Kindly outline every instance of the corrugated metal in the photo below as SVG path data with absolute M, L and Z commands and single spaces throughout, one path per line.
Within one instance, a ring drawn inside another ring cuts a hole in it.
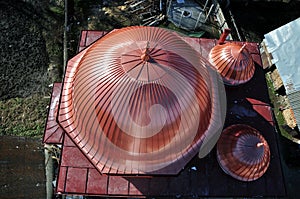
M 266 171 L 269 166 L 270 160 L 270 152 L 269 145 L 261 134 L 255 129 L 247 125 L 238 124 L 236 125 L 232 125 L 226 128 L 222 133 L 217 145 L 217 155 L 218 161 L 221 167 L 226 173 L 239 180 L 244 181 L 252 181 L 257 179 L 261 177 Z
M 247 43 L 243 45 L 234 43 L 227 43 L 223 44 L 219 44 L 212 48 L 209 55 L 209 60 L 212 64 L 222 76 L 225 84 L 232 85 L 237 85 L 245 83 L 251 79 L 255 71 L 255 67 L 254 62 L 249 52 L 246 48 Z
M 101 173 L 109 173 L 142 174 L 148 173 L 163 174 L 176 174 L 183 168 L 188 161 L 198 153 L 201 147 L 208 153 L 215 143 L 222 125 L 221 119 L 218 117 L 222 112 L 217 98 L 224 95 L 217 95 L 219 88 L 215 85 L 218 81 L 212 79 L 213 73 L 205 59 L 178 36 L 165 29 L 150 27 L 129 27 L 111 32 L 84 50 L 69 62 L 66 71 L 59 113 L 59 123 Z

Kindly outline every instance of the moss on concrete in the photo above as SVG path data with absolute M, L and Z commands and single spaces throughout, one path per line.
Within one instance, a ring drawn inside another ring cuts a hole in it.
M 49 103 L 50 99 L 41 95 L 36 94 L 29 97 L 23 98 L 13 98 L 6 100 L 0 101 L 0 135 L 12 135 L 23 136 L 38 137 L 42 137 L 46 120 L 47 111 L 47 107 Z

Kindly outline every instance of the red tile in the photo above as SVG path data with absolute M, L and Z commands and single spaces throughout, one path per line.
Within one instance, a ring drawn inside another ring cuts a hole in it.
M 87 159 L 80 150 L 76 147 L 64 147 L 63 150 L 61 161 L 61 165 L 64 166 L 80 167 L 85 168 L 94 168 L 94 167 Z
M 86 189 L 87 170 L 87 169 L 69 167 L 68 170 L 66 182 L 65 192 L 73 193 L 77 193 L 84 194 Z
M 56 191 L 59 195 L 59 193 L 63 193 L 65 192 L 64 189 L 65 189 L 66 177 L 67 168 L 65 167 L 60 166 L 58 179 L 57 180 L 57 187 Z
M 86 45 L 86 40 L 87 32 L 89 31 L 85 30 L 81 32 L 80 45 L 80 47 L 85 47 Z
M 251 52 L 253 54 L 259 54 L 260 53 L 258 49 L 258 43 L 248 42 L 247 41 L 247 46 L 246 47 L 250 53 Z
M 108 32 L 104 31 L 88 31 L 86 41 L 86 46 L 88 46 L 92 43 L 96 41 L 96 40 L 100 38 Z
M 108 194 L 115 195 L 128 195 L 129 193 L 129 189 L 128 191 L 129 186 L 129 182 L 124 178 L 119 176 L 109 176 L 108 193 Z
M 47 129 L 45 133 L 45 134 L 50 135 L 46 138 L 45 136 L 44 143 L 58 144 L 62 143 L 63 134 L 64 132 L 62 128 L 61 128 L 57 125 L 56 125 L 51 128 L 52 129 Z
M 209 55 L 210 51 L 216 44 L 216 40 L 209 39 L 205 39 L 201 38 L 200 40 L 201 54 L 206 60 L 209 60 Z
M 62 142 L 62 135 L 64 132 L 62 128 L 59 125 L 56 120 L 57 115 L 58 111 L 58 106 L 59 100 L 61 93 L 62 83 L 54 83 L 53 86 L 52 94 L 49 109 L 47 120 L 47 122 L 44 134 L 43 141 L 44 143 L 53 144 L 61 144 Z
M 272 125 L 274 125 L 274 123 L 272 111 L 270 106 L 260 106 L 258 105 L 253 107 L 256 112 L 258 113 L 267 121 Z
M 150 182 L 153 178 L 153 176 L 131 176 L 129 177 L 123 177 L 126 178 L 129 182 L 129 195 L 134 196 L 144 197 L 145 196 L 149 196 L 149 193 L 151 193 L 151 190 L 149 189 L 150 185 Z
M 201 48 L 200 43 L 199 45 L 200 40 L 199 38 L 185 37 L 183 37 L 183 40 L 189 44 L 190 46 L 191 44 L 191 47 L 201 54 Z
M 70 137 L 66 135 L 68 134 L 65 134 L 64 139 L 64 146 L 68 146 L 73 147 L 71 146 L 76 146 L 73 141 L 69 138 Z
M 255 63 L 262 67 L 263 67 L 262 60 L 261 61 L 261 56 L 258 54 L 252 54 L 252 57 Z
M 130 182 L 129 185 L 129 195 L 138 196 L 142 195 L 146 195 L 146 193 L 142 193 L 137 185 L 134 184 Z M 143 186 L 143 187 L 147 187 L 149 185 L 145 183 Z
M 256 99 L 248 98 L 246 98 L 248 102 L 250 102 L 252 104 L 252 108 L 267 121 L 272 125 L 274 125 L 273 115 L 272 110 L 269 104 Z
M 97 171 L 99 170 L 93 169 L 89 169 L 88 174 L 87 191 L 88 194 L 97 195 L 107 194 L 107 192 L 108 186 L 107 188 L 108 182 L 108 176 L 104 174 L 102 175 Z

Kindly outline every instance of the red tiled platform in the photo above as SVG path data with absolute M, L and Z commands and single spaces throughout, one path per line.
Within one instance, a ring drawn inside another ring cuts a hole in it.
M 63 135 L 64 131 L 62 127 L 58 124 L 56 119 L 57 117 L 59 103 L 60 95 L 61 97 L 61 92 L 62 84 L 60 83 L 54 83 L 53 86 L 52 94 L 48 114 L 43 141 L 44 143 L 53 144 L 57 144 L 62 143 Z
M 107 196 L 144 197 L 150 196 L 187 197 L 259 197 L 263 196 L 272 197 L 284 197 L 286 194 L 278 149 L 277 142 L 267 88 L 257 43 L 248 43 L 247 47 L 251 54 L 255 62 L 256 71 L 253 78 L 245 84 L 233 87 L 226 86 L 227 102 L 227 114 L 225 123 L 225 127 L 238 123 L 247 124 L 257 129 L 264 137 L 267 141 L 269 145 L 271 153 L 271 159 L 269 168 L 263 176 L 257 180 L 252 182 L 245 182 L 239 181 L 225 174 L 219 166 L 217 162 L 215 149 L 206 157 L 202 159 L 195 157 L 177 176 L 141 176 L 101 175 L 75 145 L 71 139 L 64 133 L 64 139 L 59 173 L 56 191 L 60 194 L 71 194 Z M 210 49 L 216 44 L 216 40 L 192 38 L 187 38 L 186 40 L 194 40 L 195 47 L 207 60 Z M 84 41 L 93 42 L 87 39 L 88 35 L 83 31 L 80 46 L 84 49 L 87 45 Z M 96 39 L 97 31 L 93 31 L 93 38 Z M 105 34 L 101 31 L 99 31 L 99 38 Z
M 80 52 L 88 46 L 90 45 L 98 39 L 102 37 L 109 32 L 105 31 L 97 31 L 89 30 L 85 30 L 81 32 L 81 36 L 78 49 L 78 52 Z

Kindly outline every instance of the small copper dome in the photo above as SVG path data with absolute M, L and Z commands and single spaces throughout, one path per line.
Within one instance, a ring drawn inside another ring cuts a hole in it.
M 191 158 L 197 154 L 201 147 L 208 151 L 213 147 L 211 140 L 220 135 L 213 130 L 220 119 L 215 119 L 219 112 L 215 93 L 219 90 L 215 88 L 216 81 L 212 79 L 210 72 L 207 68 L 210 64 L 176 34 L 164 29 L 152 27 L 129 27 L 113 31 L 97 41 L 69 62 L 66 71 L 58 120 L 66 132 L 101 173 L 147 174 L 152 173 L 175 174 L 179 172 Z M 207 142 L 210 147 L 203 147 Z
M 217 158 L 220 165 L 224 172 L 239 180 L 244 181 L 252 181 L 257 179 L 261 177 L 266 171 L 269 165 L 270 161 L 270 152 L 268 144 L 262 135 L 255 129 L 247 125 L 237 124 L 228 127 L 223 131 L 217 144 Z
M 245 83 L 250 80 L 253 76 L 255 71 L 255 67 L 254 62 L 250 54 L 246 48 L 246 44 L 243 45 L 235 43 L 227 43 L 223 44 L 219 44 L 213 47 L 210 52 L 209 57 L 210 62 L 217 70 L 221 75 L 225 84 L 232 85 L 237 85 Z

